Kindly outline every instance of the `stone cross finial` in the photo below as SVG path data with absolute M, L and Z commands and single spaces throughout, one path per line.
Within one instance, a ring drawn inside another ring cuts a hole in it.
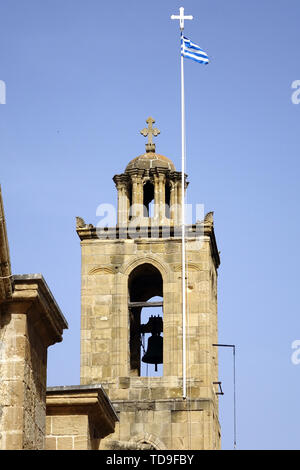
M 148 128 L 144 128 L 144 129 L 140 131 L 143 136 L 146 137 L 148 136 L 148 141 L 146 144 L 146 152 L 155 152 L 155 145 L 153 142 L 153 136 L 156 136 L 160 134 L 160 130 L 156 128 L 153 128 L 153 123 L 154 125 L 155 121 L 152 117 L 149 117 L 146 121 L 147 125 L 148 123 Z

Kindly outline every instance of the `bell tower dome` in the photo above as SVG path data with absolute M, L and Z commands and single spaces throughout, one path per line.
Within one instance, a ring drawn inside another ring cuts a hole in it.
M 148 141 L 146 144 L 146 152 L 131 160 L 126 167 L 125 172 L 119 175 L 115 175 L 113 179 L 116 185 L 118 192 L 118 226 L 122 227 L 127 226 L 130 220 L 138 218 L 141 225 L 147 225 L 150 223 L 159 226 L 167 225 L 174 226 L 181 224 L 181 194 L 182 188 L 181 173 L 176 171 L 175 167 L 172 161 L 168 158 L 155 152 L 155 145 L 152 139 L 160 133 L 158 129 L 153 127 L 155 120 L 150 117 L 146 120 L 148 127 L 141 130 L 141 134 L 148 137 Z M 151 214 L 151 203 L 153 210 Z

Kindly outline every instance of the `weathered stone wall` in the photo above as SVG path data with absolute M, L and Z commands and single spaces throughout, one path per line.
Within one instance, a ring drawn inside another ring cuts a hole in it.
M 100 377 L 104 378 L 130 375 L 128 356 L 129 333 L 128 328 L 128 276 L 132 269 L 142 263 L 151 263 L 161 272 L 164 283 L 164 376 L 182 376 L 181 353 L 182 349 L 181 286 L 180 241 L 171 239 L 165 241 L 125 240 L 108 241 L 96 240 L 82 241 L 82 307 L 81 330 L 81 383 L 89 383 L 98 382 Z M 188 363 L 189 374 L 194 377 L 203 377 L 203 370 L 210 366 L 210 358 L 216 354 L 212 345 L 217 336 L 216 288 L 212 286 L 212 278 L 216 282 L 216 269 L 211 260 L 209 240 L 204 240 L 200 248 L 200 241 L 191 241 L 187 242 L 188 274 L 188 289 L 187 293 L 189 354 Z
M 91 444 L 88 415 L 72 415 L 67 416 L 63 415 L 47 416 L 46 421 L 47 424 L 46 429 L 46 450 L 89 450 L 92 448 Z
M 47 350 L 41 342 L 37 333 L 27 321 L 27 314 L 13 313 L 8 312 L 1 317 L 1 334 L 0 371 L 0 392 L 1 414 L 0 426 L 1 432 L 0 447 L 6 449 L 22 448 L 27 449 L 43 449 L 44 444 L 45 424 L 46 367 L 47 361 Z
M 115 424 L 118 418 L 107 396 L 103 390 L 101 384 L 90 386 L 73 386 L 51 387 L 47 390 L 46 449 L 51 450 L 99 450 L 100 439 L 115 431 Z
M 218 419 L 218 411 L 214 391 L 211 389 L 211 398 L 199 398 L 199 393 L 193 393 L 197 398 L 182 399 L 182 381 L 173 377 L 172 381 L 163 377 L 130 377 L 128 381 L 121 377 L 115 388 L 110 385 L 109 392 L 114 407 L 118 414 L 120 422 L 117 424 L 115 433 L 104 439 L 101 443 L 101 448 L 122 448 L 126 442 L 133 448 L 137 442 L 150 444 L 156 442 L 154 449 L 218 449 L 220 445 L 220 429 Z M 188 381 L 188 396 L 190 384 Z M 140 436 L 144 436 L 143 441 Z
M 62 340 L 62 330 L 67 328 L 67 324 L 41 275 L 26 275 L 22 276 L 14 276 L 14 291 L 11 300 L 4 303 L 0 306 L 0 449 L 4 450 L 15 449 L 44 449 L 46 411 L 46 384 L 47 350 L 48 346 Z
M 172 418 L 172 406 L 182 395 L 182 385 L 179 380 L 182 375 L 182 312 L 181 289 L 181 240 L 172 237 L 165 239 L 135 239 L 100 240 L 95 237 L 82 237 L 82 306 L 81 329 L 81 384 L 89 384 L 101 381 L 114 405 L 119 407 L 120 417 L 119 431 L 107 439 L 113 440 L 130 441 L 139 431 L 154 435 L 161 440 L 166 447 L 171 449 L 204 448 L 220 448 L 220 432 L 218 418 L 218 402 L 217 389 L 213 382 L 217 381 L 218 373 L 217 349 L 211 345 L 217 342 L 217 266 L 212 225 L 209 225 L 202 239 L 190 238 L 186 242 L 187 264 L 187 369 L 188 399 L 200 399 L 202 408 L 192 415 L 188 409 L 182 410 Z M 149 378 L 146 385 L 144 378 L 133 377 L 130 369 L 129 348 L 128 277 L 133 269 L 142 263 L 150 263 L 158 269 L 163 279 L 164 323 L 164 354 L 163 375 L 161 379 Z M 146 413 L 144 425 L 140 417 L 142 408 L 130 415 L 132 422 L 127 421 L 127 404 L 155 402 L 162 399 L 168 401 L 162 415 L 156 408 Z M 125 387 L 120 384 L 129 380 L 131 386 Z M 180 429 L 182 441 L 177 433 L 176 429 Z M 172 421 L 180 418 L 180 423 Z

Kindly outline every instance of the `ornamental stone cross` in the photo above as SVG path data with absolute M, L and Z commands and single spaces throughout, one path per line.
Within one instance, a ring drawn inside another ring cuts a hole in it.
M 146 144 L 146 152 L 155 152 L 155 145 L 153 142 L 153 136 L 156 136 L 160 134 L 160 130 L 156 128 L 153 128 L 153 123 L 154 125 L 155 121 L 152 117 L 149 117 L 146 121 L 147 125 L 148 123 L 148 128 L 144 128 L 144 129 L 140 131 L 143 136 L 146 137 L 148 136 L 148 141 Z

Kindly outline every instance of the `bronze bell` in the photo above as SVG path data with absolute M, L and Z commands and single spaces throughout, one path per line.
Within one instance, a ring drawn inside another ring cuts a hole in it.
M 145 363 L 151 364 L 155 364 L 155 371 L 157 371 L 157 364 L 159 364 L 163 363 L 163 339 L 160 335 L 160 333 L 152 333 L 148 340 L 148 345 L 147 350 L 143 357 L 142 356 L 142 361 Z

